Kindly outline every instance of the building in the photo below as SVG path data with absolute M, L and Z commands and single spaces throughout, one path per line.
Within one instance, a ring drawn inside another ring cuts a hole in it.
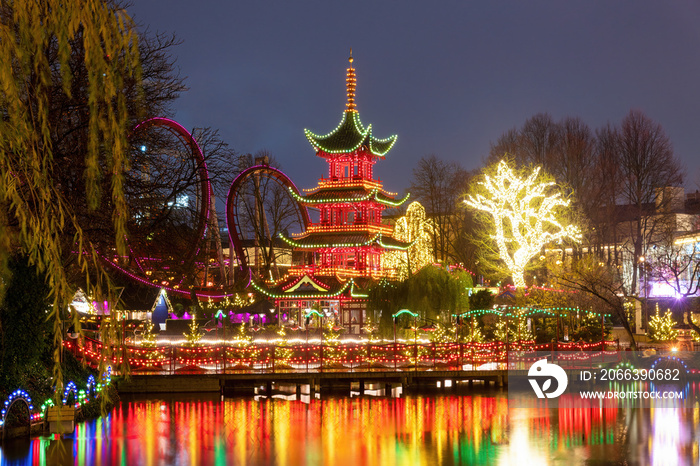
M 334 320 L 352 334 L 360 334 L 366 318 L 366 289 L 373 280 L 395 277 L 397 271 L 384 265 L 383 256 L 386 250 L 406 250 L 410 245 L 393 238 L 393 227 L 382 223 L 382 214 L 385 208 L 400 206 L 409 196 L 396 200 L 396 194 L 385 191 L 380 181 L 374 178 L 374 165 L 385 157 L 396 141 L 396 135 L 383 139 L 374 138 L 371 125 L 363 126 L 355 104 L 356 77 L 351 55 L 346 77 L 347 103 L 339 125 L 328 134 L 318 135 L 308 130 L 304 133 L 318 156 L 328 163 L 328 178 L 321 178 L 317 187 L 306 191 L 303 195 L 292 194 L 299 203 L 318 212 L 317 221 L 313 221 L 306 231 L 293 237 L 282 237 L 294 250 L 303 254 L 303 260 L 291 267 L 286 277 L 277 283 L 253 281 L 256 290 L 274 299 L 282 320 L 291 320 L 301 323 L 312 308 L 318 308 L 325 316 Z

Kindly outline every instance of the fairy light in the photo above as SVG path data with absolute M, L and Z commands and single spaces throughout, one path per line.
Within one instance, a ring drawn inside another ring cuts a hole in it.
M 344 284 L 339 290 L 332 291 L 330 290 L 325 293 L 320 293 L 311 294 L 303 293 L 299 294 L 289 293 L 277 293 L 264 287 L 259 285 L 253 280 L 252 286 L 259 292 L 273 298 L 295 298 L 316 299 L 320 299 L 330 297 L 335 297 L 341 295 L 353 283 L 351 279 Z
M 320 191 L 304 196 L 299 195 L 291 188 L 288 189 L 291 196 L 299 202 L 308 205 L 312 205 L 334 203 L 356 203 L 371 200 L 381 204 L 393 207 L 397 207 L 403 204 L 410 197 L 410 193 L 406 194 L 402 199 L 395 201 L 382 193 L 379 188 L 376 187 L 367 193 L 355 193 L 355 195 L 344 197 L 326 197 L 324 192 Z M 316 198 L 309 198 L 313 195 Z
M 188 346 L 196 346 L 204 335 L 204 332 L 200 330 L 195 318 L 193 318 L 189 326 L 189 331 L 182 334 L 186 338 Z
M 340 123 L 334 130 L 324 135 L 318 135 L 307 129 L 304 130 L 306 137 L 317 152 L 321 151 L 329 155 L 350 153 L 362 148 L 367 150 L 371 154 L 378 157 L 383 157 L 395 144 L 397 136 L 393 135 L 385 139 L 379 139 L 372 136 L 372 127 L 370 123 L 365 129 L 360 120 L 359 113 L 356 109 L 355 100 L 356 78 L 355 71 L 352 65 L 354 58 L 349 58 L 350 65 L 347 70 L 346 81 L 347 103 Z
M 424 207 L 417 201 L 409 204 L 405 215 L 397 220 L 394 231 L 394 238 L 411 245 L 404 251 L 393 250 L 384 255 L 385 267 L 396 270 L 398 278 L 403 281 L 409 274 L 409 265 L 411 273 L 415 273 L 426 265 L 431 263 L 433 257 L 432 226 L 432 220 L 428 219 Z
M 370 234 L 375 234 L 379 233 L 388 235 L 392 235 L 392 228 L 388 225 L 374 225 L 368 224 L 366 225 L 345 225 L 342 230 L 344 232 L 366 232 Z M 337 226 L 323 225 L 311 225 L 304 233 L 292 233 L 292 236 L 294 236 L 298 239 L 307 235 L 310 233 L 335 233 L 339 230 Z
M 479 183 L 485 190 L 487 195 L 480 194 L 470 195 L 464 202 L 471 207 L 486 212 L 492 216 L 495 224 L 495 232 L 493 236 L 501 258 L 512 275 L 514 285 L 518 288 L 526 287 L 524 276 L 526 266 L 542 249 L 547 244 L 569 238 L 577 242 L 582 237 L 579 228 L 573 225 L 563 225 L 560 220 L 562 216 L 562 209 L 569 206 L 570 200 L 562 198 L 560 192 L 548 195 L 547 191 L 557 185 L 553 182 L 538 182 L 540 168 L 535 168 L 529 176 L 521 179 L 503 159 L 498 165 L 495 176 L 484 175 L 484 181 Z
M 68 397 L 72 391 L 73 395 L 74 393 L 74 399 L 76 404 L 79 403 L 77 387 L 73 381 L 69 381 L 65 388 L 63 393 L 62 402 L 64 405 L 67 404 Z
M 678 335 L 678 330 L 675 329 L 676 323 L 673 318 L 670 310 L 667 310 L 665 314 L 661 317 L 658 304 L 656 303 L 655 315 L 649 320 L 649 335 L 652 340 L 657 341 L 675 341 Z
M 347 70 L 346 82 L 347 96 L 347 101 L 346 105 L 347 111 L 356 112 L 355 96 L 356 82 L 356 78 L 355 71 L 352 65 L 354 59 L 352 56 L 352 48 L 350 51 L 350 56 L 348 60 L 350 64 Z
M 442 338 L 437 343 L 435 333 L 430 340 L 423 337 L 393 340 L 369 338 L 347 338 L 338 336 L 332 322 L 326 322 L 327 330 L 321 339 L 317 336 L 309 338 L 287 337 L 287 332 L 295 332 L 291 329 L 280 328 L 277 338 L 262 338 L 254 340 L 246 330 L 242 329 L 237 337 L 224 340 L 203 342 L 202 346 L 192 347 L 181 341 L 171 341 L 170 368 L 152 362 L 151 353 L 160 353 L 156 348 L 145 348 L 138 350 L 128 349 L 132 356 L 128 358 L 129 364 L 156 372 L 167 372 L 185 367 L 198 367 L 206 371 L 219 371 L 223 365 L 231 370 L 272 369 L 305 371 L 307 360 L 310 365 L 339 368 L 369 363 L 387 364 L 385 370 L 391 371 L 394 363 L 409 363 L 433 360 L 443 360 L 460 367 L 459 361 L 469 357 L 474 363 L 483 364 L 505 362 L 505 343 L 500 341 L 488 342 L 460 342 Z M 613 341 L 602 341 L 590 343 L 557 343 L 558 350 L 588 352 L 560 356 L 564 359 L 582 361 L 617 352 L 604 350 Z M 510 350 L 528 352 L 552 349 L 551 343 L 536 344 L 533 340 L 510 341 Z M 99 361 L 99 354 L 86 359 L 93 364 Z M 466 339 L 480 339 L 476 331 Z M 400 315 L 416 316 L 405 310 Z M 87 399 L 78 392 L 79 401 Z M 397 352 L 394 346 L 399 344 Z M 449 332 L 454 335 L 454 328 Z

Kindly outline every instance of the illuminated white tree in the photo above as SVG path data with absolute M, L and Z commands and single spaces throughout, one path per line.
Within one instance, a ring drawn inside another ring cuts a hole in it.
M 427 218 L 425 208 L 418 202 L 412 202 L 408 207 L 405 215 L 397 220 L 394 229 L 394 238 L 412 245 L 405 251 L 393 250 L 385 252 L 384 261 L 386 267 L 395 269 L 400 280 L 408 278 L 409 272 L 414 273 L 432 262 L 433 256 L 433 224 L 431 219 Z
M 515 286 L 519 288 L 526 286 L 524 276 L 525 268 L 532 259 L 539 254 L 544 246 L 554 241 L 570 238 L 576 241 L 580 240 L 580 230 L 575 225 L 563 225 L 562 220 L 571 201 L 563 198 L 554 181 L 545 180 L 540 173 L 540 168 L 535 168 L 531 174 L 522 177 L 508 166 L 507 161 L 501 161 L 497 166 L 495 175 L 484 174 L 478 184 L 477 193 L 468 196 L 464 202 L 471 207 L 487 214 L 493 219 L 495 230 L 491 237 L 495 241 L 499 255 L 510 272 Z

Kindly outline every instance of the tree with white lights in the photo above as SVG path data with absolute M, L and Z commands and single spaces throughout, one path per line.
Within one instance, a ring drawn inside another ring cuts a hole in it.
M 384 256 L 384 264 L 386 268 L 392 268 L 396 270 L 398 279 L 405 280 L 409 276 L 432 262 L 434 252 L 432 231 L 434 226 L 432 219 L 427 218 L 425 208 L 418 201 L 410 203 L 405 214 L 396 221 L 394 232 L 394 238 L 412 245 L 406 250 L 391 250 L 386 252 Z
M 488 168 L 473 187 L 474 193 L 469 195 L 465 201 L 467 205 L 485 214 L 481 218 L 489 222 L 493 230 L 489 235 L 496 245 L 499 256 L 512 276 L 514 285 L 520 289 L 526 286 L 524 274 L 527 265 L 535 256 L 539 255 L 545 245 L 568 238 L 579 242 L 580 230 L 575 225 L 565 225 L 562 219 L 566 216 L 570 200 L 563 197 L 555 182 L 547 179 L 537 166 L 529 175 L 525 173 L 521 174 L 511 168 L 503 159 L 494 170 Z

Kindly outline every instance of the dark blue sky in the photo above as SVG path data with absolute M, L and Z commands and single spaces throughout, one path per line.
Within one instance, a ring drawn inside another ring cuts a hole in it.
M 479 168 L 492 140 L 539 112 L 548 112 L 557 120 L 565 116 L 580 116 L 593 130 L 607 122 L 618 123 L 633 108 L 640 109 L 665 128 L 681 161 L 688 168 L 687 189 L 697 189 L 700 182 L 700 2 L 687 0 L 667 1 L 499 1 L 479 2 L 453 1 L 225 1 L 141 0 L 128 10 L 134 19 L 154 31 L 173 32 L 184 42 L 173 51 L 190 90 L 176 102 L 176 119 L 186 127 L 207 126 L 218 128 L 226 141 L 238 152 L 270 151 L 300 188 L 311 188 L 326 171 L 326 163 L 316 158 L 303 133 L 304 127 L 322 135 L 337 126 L 344 108 L 347 55 L 352 46 L 357 74 L 357 103 L 364 125 L 372 123 L 374 135 L 381 138 L 398 133 L 398 142 L 376 169 L 387 189 L 400 192 L 409 187 L 413 167 L 422 156 L 433 153 L 442 158 L 457 161 L 468 169 Z

